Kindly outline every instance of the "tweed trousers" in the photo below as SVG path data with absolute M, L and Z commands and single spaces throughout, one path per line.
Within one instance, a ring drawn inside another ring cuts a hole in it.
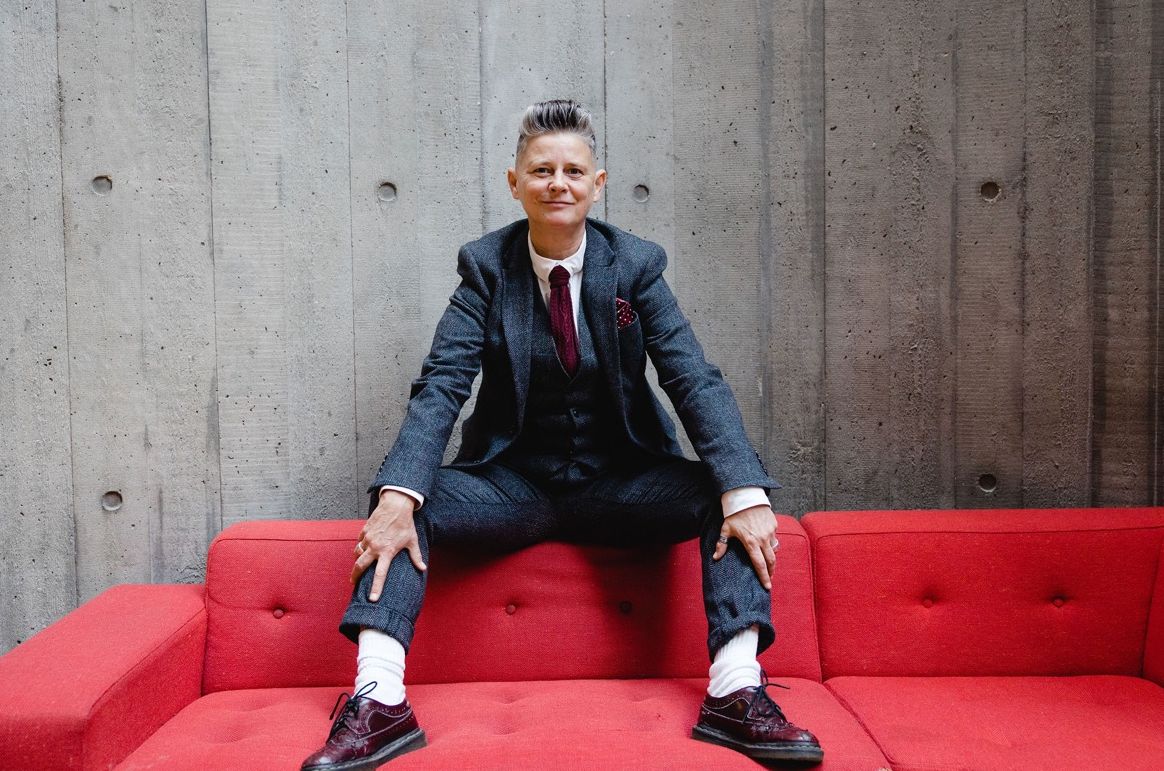
M 648 544 L 674 543 L 698 537 L 700 544 L 704 604 L 708 621 L 708 651 L 710 657 L 736 633 L 753 625 L 759 627 L 760 652 L 774 642 L 769 593 L 763 588 L 742 545 L 733 538 L 721 560 L 712 561 L 723 519 L 719 496 L 702 462 L 677 459 L 646 466 L 624 466 L 586 480 L 567 483 L 533 482 L 499 462 L 468 469 L 440 467 L 432 493 L 414 516 L 422 557 L 427 562 L 432 544 L 475 545 L 507 552 L 547 540 L 629 547 Z M 428 571 L 417 571 L 405 551 L 392 559 L 382 595 L 376 603 L 368 600 L 375 569 L 366 570 L 355 589 L 340 626 L 340 631 L 355 642 L 362 627 L 384 631 L 409 649 L 424 595 Z

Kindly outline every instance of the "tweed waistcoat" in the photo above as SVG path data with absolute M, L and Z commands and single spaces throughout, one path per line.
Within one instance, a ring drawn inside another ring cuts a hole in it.
M 503 462 L 534 481 L 567 484 L 587 480 L 609 469 L 622 455 L 626 444 L 604 376 L 599 366 L 591 334 L 583 312 L 578 314 L 579 369 L 572 379 L 565 371 L 556 352 L 547 309 L 539 295 L 533 304 L 532 337 L 529 390 L 522 432 L 504 455 Z

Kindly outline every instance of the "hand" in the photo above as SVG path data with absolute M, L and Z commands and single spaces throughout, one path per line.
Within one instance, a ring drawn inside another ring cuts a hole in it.
M 359 541 L 354 550 L 357 558 L 351 574 L 351 582 L 356 584 L 367 568 L 376 563 L 374 579 L 368 598 L 372 602 L 377 601 L 381 595 L 391 561 L 401 551 L 406 549 L 417 570 L 423 571 L 428 568 L 423 562 L 413 516 L 416 501 L 406 494 L 393 490 L 381 490 L 379 502 L 362 529 Z
M 736 538 L 742 543 L 752 563 L 760 582 L 766 590 L 771 591 L 771 579 L 775 566 L 775 557 L 777 520 L 770 506 L 759 505 L 737 512 L 725 518 L 720 533 L 720 540 L 713 554 L 713 560 L 718 561 L 727 551 L 728 545 L 724 539 Z

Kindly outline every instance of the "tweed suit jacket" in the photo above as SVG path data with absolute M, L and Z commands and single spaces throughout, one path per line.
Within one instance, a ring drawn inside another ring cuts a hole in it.
M 597 220 L 588 219 L 580 308 L 590 326 L 598 358 L 628 441 L 648 453 L 665 458 L 683 458 L 672 421 L 655 398 L 644 373 L 648 355 L 656 368 L 661 386 L 671 400 L 701 460 L 706 464 L 721 492 L 743 486 L 777 488 L 748 439 L 736 401 L 720 370 L 709 362 L 662 275 L 668 259 L 662 247 Z M 463 469 L 487 463 L 511 445 L 522 429 L 530 375 L 533 305 L 540 297 L 527 246 L 528 221 L 522 219 L 461 247 L 457 267 L 461 280 L 436 328 L 432 346 L 411 389 L 406 415 L 396 440 L 368 490 L 372 494 L 384 485 L 398 485 L 429 496 L 453 427 L 479 370 L 483 374 L 474 412 L 463 424 L 462 446 L 452 465 Z M 616 297 L 628 301 L 638 317 L 620 330 L 616 320 Z

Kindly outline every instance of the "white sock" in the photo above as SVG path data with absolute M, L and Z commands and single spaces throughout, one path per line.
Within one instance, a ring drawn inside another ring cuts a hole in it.
M 737 633 L 715 653 L 709 672 L 708 694 L 714 697 L 721 697 L 742 688 L 759 686 L 761 682 L 761 669 L 757 659 L 758 637 L 758 628 L 754 626 Z
M 375 681 L 375 686 L 364 695 L 386 706 L 394 706 L 404 701 L 405 695 L 403 680 L 405 665 L 405 652 L 403 646 L 393 637 L 374 629 L 362 629 L 358 636 L 357 673 L 355 681 L 356 694 Z

